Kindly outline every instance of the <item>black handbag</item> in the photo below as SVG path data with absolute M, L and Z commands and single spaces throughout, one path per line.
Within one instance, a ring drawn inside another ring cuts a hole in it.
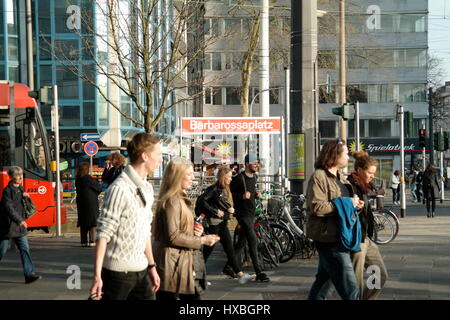
M 22 196 L 22 203 L 25 210 L 26 215 L 27 219 L 33 216 L 36 212 L 36 208 L 34 204 L 29 197 Z

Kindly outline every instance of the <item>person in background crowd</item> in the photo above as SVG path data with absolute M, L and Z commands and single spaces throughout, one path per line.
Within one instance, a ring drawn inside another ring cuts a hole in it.
M 423 175 L 422 182 L 423 196 L 426 201 L 427 215 L 428 218 L 434 218 L 435 216 L 436 199 L 439 198 L 440 192 L 440 180 L 437 175 L 437 171 L 435 166 L 433 164 L 429 164 L 426 169 Z M 431 208 L 429 207 L 431 202 Z
M 75 180 L 76 192 L 76 199 L 78 219 L 77 226 L 80 227 L 80 234 L 81 246 L 85 247 L 89 246 L 91 247 L 95 246 L 95 228 L 97 225 L 97 220 L 99 213 L 99 205 L 98 196 L 101 192 L 101 186 L 99 182 L 89 175 L 90 167 L 89 163 L 81 163 L 77 172 Z
M 400 180 L 400 172 L 399 170 L 395 170 L 392 176 L 391 175 L 390 188 L 392 189 L 393 199 L 393 204 L 400 204 Z
M 155 260 L 158 272 L 161 278 L 161 288 L 156 294 L 158 300 L 200 300 L 200 288 L 196 288 L 195 276 L 193 250 L 199 250 L 202 245 L 213 246 L 219 239 L 214 235 L 203 235 L 203 226 L 194 225 L 195 216 L 191 208 L 191 202 L 187 197 L 186 191 L 193 185 L 193 165 L 189 160 L 182 158 L 173 158 L 165 170 L 161 184 L 155 218 L 152 228 L 155 242 Z
M 412 170 L 410 184 L 410 189 L 413 202 L 417 202 L 418 201 L 417 192 L 417 188 L 416 181 L 418 173 L 418 171 L 417 167 L 413 167 Z
M 220 237 L 220 241 L 227 257 L 229 265 L 231 269 L 224 269 L 224 273 L 234 278 L 238 278 L 240 284 L 244 284 L 250 280 L 251 276 L 241 270 L 236 259 L 232 241 L 228 227 L 228 222 L 231 216 L 235 212 L 232 195 L 230 188 L 233 170 L 227 166 L 220 166 L 218 171 L 216 183 L 206 189 L 203 197 L 198 198 L 198 205 L 205 210 L 204 214 L 206 215 L 208 227 L 205 232 L 208 234 L 218 234 Z M 203 251 L 205 263 L 215 247 L 213 246 L 209 247 L 204 247 Z
M 23 171 L 20 167 L 14 166 L 8 170 L 8 175 L 11 180 L 3 191 L 0 207 L 0 262 L 6 253 L 9 244 L 9 240 L 12 239 L 19 250 L 25 278 L 25 284 L 29 284 L 42 278 L 42 276 L 35 274 L 35 267 L 30 254 L 30 250 L 28 242 L 27 233 L 26 212 L 23 206 L 22 197 L 29 197 L 29 194 L 24 192 L 23 186 Z
M 160 281 L 153 256 L 151 236 L 152 206 L 154 199 L 154 193 L 152 185 L 147 181 L 147 177 L 152 174 L 163 162 L 160 140 L 154 135 L 147 133 L 137 133 L 127 145 L 127 149 L 130 159 L 130 164 L 126 166 L 121 175 L 110 185 L 105 194 L 104 205 L 98 219 L 96 250 L 93 282 L 90 290 L 91 299 L 120 300 L 154 300 L 155 292 L 159 289 Z
M 420 202 L 421 202 L 422 196 L 422 187 L 423 173 L 423 169 L 422 167 L 418 167 L 418 170 L 417 175 L 415 181 L 416 185 L 416 189 L 417 201 Z
M 329 141 L 323 146 L 315 163 L 315 171 L 309 181 L 306 194 L 307 202 L 307 236 L 314 240 L 319 256 L 319 263 L 315 281 L 310 290 L 308 300 L 325 300 L 329 294 L 331 288 L 330 280 L 343 300 L 359 300 L 360 292 L 353 266 L 350 251 L 343 248 L 340 242 L 340 234 L 338 228 L 338 217 L 337 210 L 331 200 L 341 197 L 351 197 L 353 205 L 358 210 L 364 207 L 364 202 L 354 195 L 353 188 L 343 175 L 339 174 L 340 169 L 347 167 L 348 163 L 348 148 L 341 139 Z
M 113 183 L 116 178 L 120 175 L 125 167 L 125 158 L 122 154 L 118 152 L 114 152 L 109 155 L 108 156 L 106 161 L 104 170 L 101 177 L 102 181 L 106 186 L 107 187 Z
M 234 177 L 231 183 L 230 188 L 233 195 L 233 201 L 235 208 L 235 216 L 240 226 L 240 235 L 235 248 L 236 257 L 241 257 L 240 256 L 245 244 L 245 240 L 247 241 L 252 262 L 256 275 L 256 281 L 269 282 L 270 278 L 263 272 L 258 260 L 257 249 L 257 240 L 254 228 L 256 206 L 255 199 L 257 198 L 261 198 L 261 193 L 257 191 L 257 177 L 256 173 L 259 168 L 259 160 L 255 155 L 249 154 L 245 156 L 245 170 Z M 227 265 L 224 270 L 231 269 Z
M 365 152 L 354 152 L 353 156 L 355 160 L 354 166 L 355 172 L 351 174 L 348 180 L 352 185 L 358 197 L 364 201 L 364 205 L 359 214 L 362 232 L 361 251 L 352 253 L 352 259 L 357 281 L 362 291 L 362 296 L 363 300 L 373 300 L 377 299 L 388 277 L 386 268 L 378 247 L 372 240 L 374 229 L 374 219 L 371 206 L 368 199 L 375 197 L 380 194 L 384 194 L 384 190 L 378 190 L 372 182 L 375 176 L 377 161 Z M 365 269 L 370 266 L 376 266 L 380 269 L 379 288 L 369 288 L 365 285 L 363 274 Z

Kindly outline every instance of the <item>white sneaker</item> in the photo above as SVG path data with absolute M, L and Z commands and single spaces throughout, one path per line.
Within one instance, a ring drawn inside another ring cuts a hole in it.
M 243 285 L 247 283 L 252 277 L 250 274 L 246 273 L 243 274 L 243 275 L 239 277 L 238 281 L 240 285 Z

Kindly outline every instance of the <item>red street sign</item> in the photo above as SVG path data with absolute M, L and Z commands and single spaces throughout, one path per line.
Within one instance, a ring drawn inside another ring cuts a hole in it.
M 85 142 L 84 149 L 85 153 L 90 156 L 93 156 L 97 154 L 99 149 L 97 143 L 93 142 L 95 141 L 90 141 L 86 143 Z

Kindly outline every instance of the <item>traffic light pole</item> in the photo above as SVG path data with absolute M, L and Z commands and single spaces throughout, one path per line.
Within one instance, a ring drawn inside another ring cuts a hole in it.
M 405 165 L 404 142 L 404 136 L 405 132 L 404 127 L 404 108 L 402 105 L 398 105 L 397 113 L 398 112 L 399 113 L 400 131 L 400 152 L 401 174 L 400 184 L 401 188 L 401 217 L 403 218 L 405 217 L 406 207 L 405 173 Z
M 56 171 L 56 211 L 57 233 L 57 237 L 61 237 L 62 234 L 61 229 L 61 191 L 60 168 L 60 159 L 59 152 L 60 154 L 59 143 L 59 123 L 58 90 L 58 86 L 54 84 L 53 89 L 53 104 L 52 106 L 54 119 L 53 120 L 53 127 L 55 135 L 55 149 Z
M 423 151 L 422 156 L 423 160 L 422 158 L 422 166 L 424 170 L 426 167 L 426 149 L 427 148 L 423 147 Z
M 356 147 L 356 151 L 361 151 L 360 148 L 360 109 L 359 102 L 358 100 L 355 104 L 355 114 L 354 123 L 355 131 Z

